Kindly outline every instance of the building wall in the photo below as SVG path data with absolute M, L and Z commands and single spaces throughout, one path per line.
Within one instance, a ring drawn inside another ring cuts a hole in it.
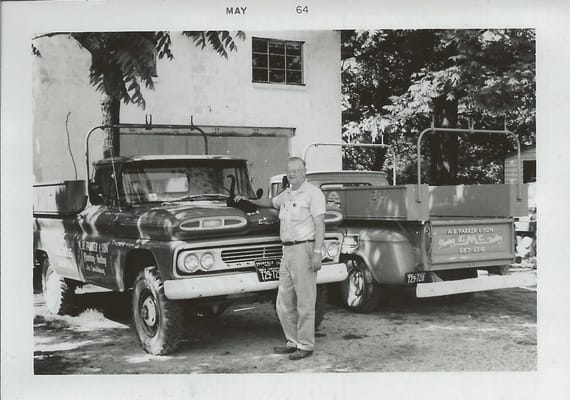
M 510 156 L 505 159 L 504 168 L 504 182 L 508 184 L 512 184 L 517 183 L 517 154 L 515 154 Z M 536 147 L 531 147 L 521 151 L 521 161 L 524 165 L 524 161 L 536 161 Z M 521 175 L 523 167 L 521 164 Z
M 146 110 L 141 109 L 133 105 L 121 105 L 121 122 L 143 123 L 147 113 L 153 114 L 153 123 L 188 124 L 192 115 L 196 124 L 295 128 L 295 135 L 289 140 L 283 138 L 254 140 L 242 139 L 214 139 L 217 143 L 212 146 L 218 152 L 251 158 L 257 187 L 264 186 L 267 177 L 284 171 L 284 161 L 290 155 L 301 155 L 308 144 L 315 141 L 339 142 L 341 138 L 341 124 L 340 33 L 329 31 L 288 31 L 284 32 L 246 32 L 247 40 L 238 42 L 238 51 L 230 54 L 227 60 L 211 51 L 198 49 L 186 38 L 177 33 L 172 34 L 172 49 L 176 60 L 158 60 L 154 91 L 145 90 Z M 84 140 L 86 132 L 101 121 L 99 100 L 100 96 L 88 82 L 90 55 L 67 37 L 55 37 L 38 39 L 36 44 L 43 56 L 34 60 L 34 173 L 36 181 L 74 179 L 74 169 L 68 149 L 65 121 L 69 112 L 70 145 L 77 165 L 79 178 L 85 177 Z M 288 40 L 304 41 L 304 86 L 253 83 L 251 79 L 251 36 Z M 132 150 L 143 153 L 161 153 L 196 147 L 187 145 L 181 146 L 163 138 L 138 138 L 136 146 L 130 138 L 122 140 L 122 154 L 130 154 Z M 341 169 L 341 150 L 329 148 L 310 153 L 308 164 L 309 169 Z M 91 147 L 99 150 L 91 159 L 100 156 L 101 142 L 99 134 Z

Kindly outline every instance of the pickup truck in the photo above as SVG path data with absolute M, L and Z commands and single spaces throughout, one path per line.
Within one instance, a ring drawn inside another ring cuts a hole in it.
M 52 313 L 61 314 L 73 311 L 75 289 L 86 284 L 132 294 L 132 319 L 141 347 L 150 354 L 167 354 L 175 350 L 181 339 L 183 318 L 190 311 L 218 314 L 233 302 L 272 301 L 276 293 L 282 248 L 278 232 L 278 218 L 276 210 L 255 208 L 252 203 L 243 200 L 236 204 L 232 197 L 238 194 L 252 198 L 256 197 L 252 189 L 245 159 L 226 156 L 204 155 L 155 156 L 125 156 L 99 160 L 93 164 L 94 174 L 86 179 L 34 185 L 34 263 L 42 277 L 42 287 L 47 307 Z M 342 219 L 341 213 L 333 210 L 326 214 L 327 231 L 322 251 L 323 265 L 316 278 L 320 289 L 327 283 L 343 281 L 347 276 L 346 265 L 339 262 L 342 234 L 335 228 Z M 317 306 L 317 324 L 322 316 L 322 304 Z
M 454 295 L 455 300 L 468 298 L 471 292 L 532 285 L 536 284 L 536 272 L 511 273 L 509 265 L 515 260 L 515 236 L 514 217 L 527 214 L 526 193 L 519 185 L 471 185 L 429 186 L 420 182 L 422 172 L 418 170 L 418 184 L 390 185 L 386 172 L 368 171 L 315 171 L 306 173 L 306 179 L 324 191 L 329 205 L 341 211 L 344 217 L 341 227 L 344 237 L 341 260 L 347 264 L 349 276 L 339 287 L 341 299 L 345 306 L 356 312 L 369 312 L 377 306 L 383 293 L 395 288 L 411 288 L 417 298 Z M 274 196 L 286 185 L 281 174 L 271 178 L 268 196 Z M 310 147 L 329 146 L 364 146 L 359 144 L 315 143 L 305 149 L 305 158 Z M 421 134 L 418 143 L 418 161 L 419 156 Z M 394 170 L 393 182 L 397 178 Z

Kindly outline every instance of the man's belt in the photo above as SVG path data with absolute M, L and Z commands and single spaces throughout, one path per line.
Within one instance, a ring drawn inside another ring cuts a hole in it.
M 289 246 L 306 243 L 310 242 L 314 242 L 314 239 L 310 239 L 312 240 L 296 241 L 294 241 L 282 242 L 282 245 L 285 246 Z

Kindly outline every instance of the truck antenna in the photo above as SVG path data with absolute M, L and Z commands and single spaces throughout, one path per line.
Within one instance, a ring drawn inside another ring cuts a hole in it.
M 75 180 L 77 180 L 77 169 L 76 165 L 72 151 L 70 141 L 70 135 L 68 127 L 68 123 L 71 112 L 72 111 L 69 111 L 66 118 L 65 125 L 67 137 L 67 140 L 68 148 L 73 165 L 74 169 L 75 176 Z

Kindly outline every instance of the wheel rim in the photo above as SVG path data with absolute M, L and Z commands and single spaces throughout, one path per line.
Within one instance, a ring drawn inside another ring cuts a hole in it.
M 44 298 L 47 306 L 49 310 L 53 312 L 57 311 L 57 308 L 59 300 L 60 281 L 58 275 L 50 269 L 47 273 L 45 280 L 45 287 Z
M 365 281 L 363 273 L 359 270 L 354 267 L 349 274 L 348 281 L 347 304 L 352 307 L 357 306 L 361 303 L 365 285 Z
M 158 329 L 159 315 L 158 308 L 154 297 L 151 292 L 147 290 L 142 293 L 140 298 L 139 305 L 139 312 L 141 317 L 143 329 L 147 335 L 151 337 L 156 335 Z

